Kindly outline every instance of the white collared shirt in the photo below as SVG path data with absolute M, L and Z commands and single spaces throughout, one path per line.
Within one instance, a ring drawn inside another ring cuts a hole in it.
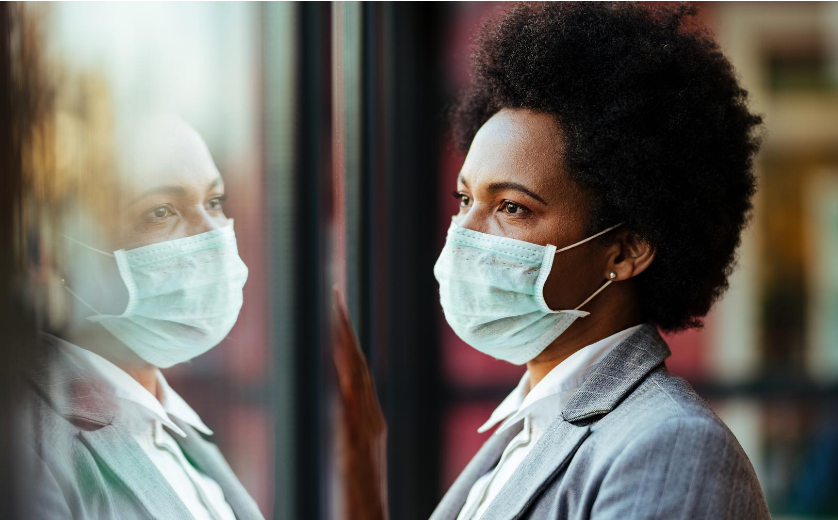
M 203 434 L 211 435 L 212 431 L 203 423 L 197 414 L 167 383 L 161 372 L 157 370 L 158 387 L 161 397 L 160 401 L 125 371 L 97 354 L 56 337 L 44 334 L 95 379 L 90 384 L 116 398 L 120 424 L 125 427 L 166 479 L 196 519 L 235 520 L 235 515 L 224 497 L 221 487 L 211 478 L 193 466 L 186 458 L 179 445 L 163 426 L 183 437 L 188 435 L 171 420 L 170 416 L 176 417 Z
M 481 434 L 503 421 L 495 436 L 522 421 L 523 429 L 508 443 L 496 467 L 478 479 L 472 487 L 457 520 L 479 520 L 490 504 L 548 427 L 556 418 L 568 401 L 611 350 L 641 327 L 637 325 L 621 331 L 577 351 L 551 370 L 543 379 L 530 390 L 530 374 L 526 372 L 517 386 L 492 413 L 488 421 L 477 430 Z

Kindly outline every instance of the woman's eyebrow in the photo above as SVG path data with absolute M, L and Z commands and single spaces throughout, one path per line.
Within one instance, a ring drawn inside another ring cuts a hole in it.
M 179 185 L 164 185 L 152 188 L 144 192 L 132 200 L 128 205 L 132 205 L 149 196 L 163 193 L 164 194 L 168 194 L 174 197 L 186 197 L 187 189 Z M 219 176 L 210 182 L 207 188 L 207 192 L 218 186 L 223 186 L 222 178 Z
M 186 190 L 184 187 L 176 185 L 165 185 L 152 188 L 144 192 L 127 204 L 132 205 L 149 196 L 162 193 L 170 194 L 176 197 L 181 197 L 185 196 Z
M 220 185 L 224 186 L 223 185 L 223 181 L 220 175 L 219 175 L 210 183 L 206 191 L 210 191 L 214 188 Z
M 492 183 L 486 188 L 490 191 L 493 192 L 504 190 L 513 190 L 521 192 L 540 202 L 545 205 L 549 205 L 546 201 L 523 185 L 509 181 Z

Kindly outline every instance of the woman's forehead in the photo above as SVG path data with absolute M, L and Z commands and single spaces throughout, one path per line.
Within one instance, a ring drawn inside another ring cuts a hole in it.
M 560 187 L 566 177 L 563 173 L 563 143 L 561 134 L 555 120 L 551 115 L 523 109 L 504 109 L 491 117 L 478 131 L 469 150 L 460 177 L 470 184 L 508 180 L 525 181 L 542 189 L 554 189 Z
M 211 184 L 217 182 L 219 174 L 205 143 L 196 130 L 181 120 L 171 117 L 156 117 L 142 121 L 121 143 L 121 149 L 116 151 L 118 156 L 120 181 L 121 188 L 128 193 L 138 193 L 162 185 L 176 185 L 188 188 L 204 189 Z

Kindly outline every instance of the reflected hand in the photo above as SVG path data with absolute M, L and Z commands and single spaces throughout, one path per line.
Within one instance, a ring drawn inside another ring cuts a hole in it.
M 388 518 L 387 501 L 386 442 L 387 430 L 386 423 L 376 395 L 371 372 L 349 320 L 347 310 L 341 294 L 335 289 L 335 301 L 333 333 L 333 355 L 336 368 L 340 398 L 340 421 L 338 431 L 338 461 L 341 471 L 341 483 L 346 513 L 344 517 L 350 520 L 383 520 Z

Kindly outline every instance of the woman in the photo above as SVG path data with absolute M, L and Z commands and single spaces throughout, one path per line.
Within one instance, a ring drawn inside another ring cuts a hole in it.
M 31 472 L 27 485 L 26 518 L 262 518 L 257 506 L 236 478 L 216 446 L 210 440 L 212 433 L 193 410 L 167 383 L 160 370 L 187 361 L 219 344 L 227 335 L 238 317 L 248 270 L 239 257 L 232 223 L 223 212 L 224 184 L 201 137 L 183 121 L 170 117 L 154 117 L 140 122 L 120 149 L 120 167 L 107 201 L 81 197 L 72 213 L 65 227 L 53 254 L 62 258 L 51 266 L 60 272 L 44 280 L 59 278 L 65 299 L 64 323 L 42 334 L 36 369 L 31 374 L 22 439 L 26 441 L 25 467 Z
M 770 518 L 754 469 L 734 436 L 686 382 L 669 374 L 664 363 L 670 352 L 658 329 L 674 331 L 697 326 L 726 287 L 756 186 L 751 164 L 758 149 L 760 117 L 750 113 L 732 67 L 706 32 L 692 25 L 694 8 L 682 5 L 651 8 L 629 3 L 519 4 L 482 28 L 473 55 L 473 79 L 454 111 L 454 135 L 466 155 L 454 195 L 461 202 L 434 270 L 447 323 L 467 344 L 493 357 L 528 367 L 518 387 L 501 403 L 480 431 L 496 428 L 439 503 L 431 518 L 457 520 L 524 518 Z M 369 405 L 372 385 L 355 374 L 363 364 L 344 319 L 336 352 L 351 434 L 357 441 L 356 469 L 377 476 L 386 471 L 379 461 L 384 429 L 377 407 Z M 368 507 L 357 516 L 385 516 L 383 485 L 366 493 Z

